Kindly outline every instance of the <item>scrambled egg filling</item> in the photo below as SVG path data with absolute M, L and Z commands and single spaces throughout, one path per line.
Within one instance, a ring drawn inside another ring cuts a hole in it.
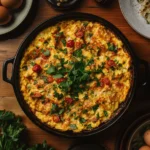
M 87 130 L 91 130 L 99 126 L 110 119 L 115 113 L 121 103 L 125 101 L 131 86 L 132 77 L 131 68 L 131 59 L 124 46 L 121 40 L 117 38 L 115 34 L 99 23 L 95 22 L 70 20 L 72 21 L 64 21 L 48 28 L 39 33 L 26 50 L 20 66 L 20 83 L 21 89 L 24 99 L 38 119 L 50 127 L 58 130 L 65 131 L 70 130 L 74 132 L 79 132 Z

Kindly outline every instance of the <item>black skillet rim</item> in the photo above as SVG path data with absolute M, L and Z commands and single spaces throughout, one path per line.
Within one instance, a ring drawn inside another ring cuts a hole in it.
M 129 105 L 135 94 L 137 82 L 137 58 L 134 54 L 129 42 L 119 29 L 117 29 L 114 25 L 102 18 L 91 14 L 85 13 L 76 12 L 74 13 L 70 13 L 61 15 L 51 18 L 37 26 L 25 39 L 20 46 L 15 57 L 12 77 L 11 79 L 12 83 L 18 102 L 20 105 L 22 109 L 31 121 L 42 129 L 50 133 L 61 136 L 69 138 L 74 138 L 85 137 L 93 135 L 101 132 L 114 124 L 125 112 L 129 106 Z M 132 85 L 125 102 L 120 106 L 115 116 L 105 123 L 94 129 L 90 131 L 86 131 L 78 133 L 74 133 L 70 131 L 65 132 L 59 131 L 49 127 L 43 123 L 39 121 L 31 111 L 23 99 L 23 97 L 20 90 L 19 79 L 19 71 L 18 73 L 20 62 L 24 53 L 23 52 L 28 45 L 39 32 L 44 29 L 61 21 L 68 20 L 72 20 L 70 19 L 79 20 L 87 20 L 100 23 L 107 27 L 117 35 L 123 42 L 126 48 L 132 59 L 133 77 L 133 81 Z

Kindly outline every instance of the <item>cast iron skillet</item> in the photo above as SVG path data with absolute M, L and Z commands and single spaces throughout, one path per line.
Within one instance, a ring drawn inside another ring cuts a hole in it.
M 19 48 L 15 57 L 12 58 L 5 61 L 3 65 L 3 80 L 9 83 L 13 86 L 17 99 L 21 107 L 25 113 L 34 123 L 47 132 L 66 137 L 74 137 L 72 138 L 79 137 L 84 137 L 92 135 L 100 132 L 106 129 L 115 123 L 124 113 L 127 109 L 130 103 L 134 96 L 138 81 L 138 74 L 139 62 L 135 55 L 134 56 L 133 51 L 128 41 L 122 33 L 113 25 L 107 21 L 101 18 L 91 14 L 81 13 L 70 13 L 61 15 L 58 16 L 50 19 L 41 24 L 32 31 L 23 42 Z M 108 121 L 102 124 L 98 127 L 90 131 L 86 131 L 78 133 L 74 133 L 70 131 L 64 132 L 59 131 L 51 128 L 39 121 L 35 116 L 30 110 L 28 106 L 25 102 L 20 90 L 19 79 L 19 68 L 21 60 L 23 56 L 24 52 L 30 43 L 35 37 L 38 33 L 44 29 L 61 21 L 68 20 L 68 19 L 81 20 L 86 20 L 91 21 L 98 22 L 102 24 L 106 27 L 108 28 L 116 34 L 123 42 L 126 48 L 132 59 L 133 80 L 130 91 L 129 92 L 125 102 L 121 104 L 113 117 Z M 12 75 L 10 79 L 8 79 L 7 74 L 7 67 L 10 62 L 13 65 L 12 70 Z M 146 63 L 141 62 L 143 63 L 146 69 Z

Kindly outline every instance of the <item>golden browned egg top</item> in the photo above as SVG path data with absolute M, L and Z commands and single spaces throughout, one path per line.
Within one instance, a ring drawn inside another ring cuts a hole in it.
M 87 130 L 91 130 L 99 126 L 110 119 L 115 113 L 121 103 L 125 101 L 131 86 L 132 77 L 131 68 L 131 59 L 122 42 L 114 33 L 99 23 L 95 22 L 70 20 L 61 22 L 44 30 L 38 34 L 26 50 L 21 62 L 20 69 L 20 84 L 22 93 L 26 102 L 32 111 L 40 121 L 52 128 L 63 131 L 71 130 L 74 132 L 79 132 Z

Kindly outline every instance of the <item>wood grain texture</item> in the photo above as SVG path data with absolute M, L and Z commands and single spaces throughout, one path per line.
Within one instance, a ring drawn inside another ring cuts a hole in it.
M 1 37 L 0 46 L 0 109 L 10 110 L 23 117 L 24 122 L 28 128 L 28 139 L 31 144 L 43 141 L 45 139 L 54 147 L 59 150 L 67 150 L 72 143 L 79 142 L 79 140 L 75 140 L 62 138 L 49 134 L 40 129 L 31 122 L 23 112 L 18 104 L 11 85 L 3 81 L 2 80 L 2 67 L 3 61 L 9 58 L 14 57 L 20 44 L 22 43 L 24 39 L 37 25 L 46 20 L 59 14 L 61 14 L 64 12 L 59 12 L 55 10 L 44 0 L 37 1 L 37 7 L 32 10 L 36 12 L 36 16 L 32 19 L 31 17 L 28 23 L 28 26 L 23 26 L 14 33 L 6 36 Z M 127 37 L 134 49 L 134 51 L 137 55 L 140 58 L 150 62 L 150 40 L 147 39 L 141 36 L 132 29 L 125 20 L 120 10 L 119 5 L 117 0 L 115 0 L 110 7 L 106 8 L 97 5 L 97 3 L 93 0 L 82 0 L 81 4 L 75 9 L 71 10 L 72 11 L 83 12 L 94 14 L 103 18 L 104 18 L 112 23 L 123 32 L 123 34 Z M 117 124 L 110 129 L 102 133 L 91 138 L 85 139 L 83 140 L 92 141 L 104 144 L 108 149 L 113 150 L 115 149 L 115 142 L 117 134 L 118 128 Z M 11 66 L 8 66 L 8 73 L 11 77 Z M 68 11 L 65 13 L 69 13 L 71 11 Z M 142 98 L 142 93 L 141 96 Z

